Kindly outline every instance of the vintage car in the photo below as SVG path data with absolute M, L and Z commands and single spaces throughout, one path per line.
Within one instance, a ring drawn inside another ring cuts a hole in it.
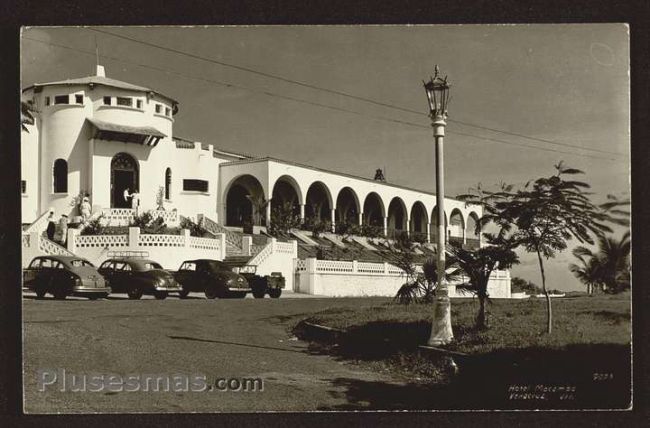
M 173 275 L 167 271 L 158 263 L 149 259 L 124 257 L 125 258 L 115 258 L 109 259 L 103 262 L 98 270 L 101 275 L 103 275 L 114 293 L 127 293 L 129 299 L 140 299 L 144 294 L 151 295 L 160 300 L 165 299 L 169 293 L 178 293 L 182 291 L 180 284 L 176 281 Z
M 267 294 L 272 298 L 279 298 L 285 285 L 285 279 L 280 272 L 273 272 L 269 275 L 261 276 L 256 274 L 257 266 L 253 265 L 245 265 L 240 267 L 233 267 L 233 271 L 238 273 L 246 278 L 251 287 L 253 296 L 256 298 L 262 298 Z
M 56 299 L 64 299 L 68 296 L 79 296 L 86 297 L 92 300 L 107 297 L 111 291 L 92 263 L 80 257 L 51 255 L 53 256 L 39 256 L 34 258 L 23 272 L 23 286 L 27 289 L 35 292 L 38 298 L 43 298 L 48 292 Z
M 244 298 L 247 293 L 251 291 L 248 282 L 245 277 L 236 273 L 228 266 L 220 261 L 208 259 L 198 259 L 196 260 L 189 260 L 182 263 L 178 271 L 174 273 L 175 278 L 182 286 L 182 290 L 179 294 L 181 298 L 187 297 L 190 292 L 204 292 L 207 299 L 236 297 L 237 298 Z

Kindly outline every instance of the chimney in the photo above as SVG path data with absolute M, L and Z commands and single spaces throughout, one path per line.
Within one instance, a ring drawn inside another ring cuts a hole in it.
M 106 77 L 105 75 L 105 71 L 104 66 L 100 65 L 97 65 L 96 72 L 96 76 L 101 77 Z

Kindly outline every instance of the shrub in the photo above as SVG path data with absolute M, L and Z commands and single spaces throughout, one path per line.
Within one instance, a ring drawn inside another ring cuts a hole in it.
M 105 226 L 103 223 L 104 214 L 88 221 L 83 229 L 81 230 L 80 235 L 100 235 L 105 234 Z
M 180 224 L 181 229 L 188 229 L 191 236 L 202 237 L 209 233 L 202 225 L 195 222 L 191 219 L 186 217 L 182 217 Z

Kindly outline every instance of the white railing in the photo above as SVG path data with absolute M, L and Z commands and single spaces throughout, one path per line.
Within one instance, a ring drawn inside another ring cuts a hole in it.
M 76 247 L 81 248 L 106 247 L 124 247 L 128 246 L 128 235 L 77 235 L 75 241 Z
M 360 262 L 359 262 L 357 264 L 357 272 L 361 273 L 376 274 L 384 274 L 385 267 L 383 263 Z
M 22 247 L 24 248 L 28 248 L 30 245 L 30 235 L 28 234 L 22 234 Z
M 74 256 L 74 254 L 63 247 L 53 242 L 42 236 L 39 236 L 39 250 L 49 255 L 55 255 Z
M 339 273 L 354 273 L 353 262 L 340 261 L 324 260 L 316 260 L 316 272 Z
M 170 247 L 181 247 L 185 246 L 185 237 L 181 235 L 170 235 L 148 234 L 139 234 L 138 245 L 141 246 L 147 246 Z
M 250 260 L 247 264 L 258 266 L 262 264 L 273 252 L 273 242 L 270 242 L 251 259 Z
M 284 242 L 277 242 L 276 240 L 275 244 L 274 251 L 280 253 L 289 254 L 293 254 L 294 252 L 294 244 L 291 242 L 286 243 Z
M 125 208 L 113 208 L 109 209 L 106 209 L 102 211 L 104 218 L 109 226 L 127 226 L 132 223 L 135 211 L 133 209 Z
M 306 261 L 301 259 L 297 259 L 295 264 L 295 268 L 296 272 L 303 272 L 307 270 L 307 265 Z
M 215 250 L 219 251 L 221 248 L 221 241 L 217 239 L 210 238 L 206 238 L 194 237 L 190 236 L 188 240 L 189 247 L 192 248 Z
M 24 234 L 28 234 L 32 232 L 38 232 L 40 233 L 46 230 L 48 222 L 49 212 L 48 210 L 39 217 L 23 231 Z
M 178 212 L 174 210 L 166 211 L 168 210 L 152 210 L 148 212 L 150 212 L 153 218 L 153 219 L 162 218 L 166 225 L 173 227 L 177 226 L 179 223 L 179 219 Z
M 252 245 L 248 248 L 250 248 L 250 256 L 253 257 L 260 253 L 266 246 L 267 245 Z

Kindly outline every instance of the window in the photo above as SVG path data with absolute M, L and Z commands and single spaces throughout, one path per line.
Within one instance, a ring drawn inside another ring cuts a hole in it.
M 83 95 L 81 95 L 77 94 L 76 96 L 75 94 L 75 100 L 76 104 L 83 104 Z
M 46 97 L 45 98 L 45 105 L 48 106 L 50 105 L 50 97 L 48 96 Z
M 77 259 L 70 261 L 70 265 L 74 267 L 93 267 L 95 266 L 91 263 L 85 260 Z
M 163 269 L 161 265 L 157 263 L 153 262 L 149 263 L 145 263 L 145 266 L 146 270 L 159 269 Z
M 166 107 L 165 110 L 165 114 L 166 116 L 170 116 L 170 108 Z
M 208 181 L 204 180 L 192 179 L 183 179 L 183 191 L 191 191 L 208 192 Z
M 37 258 L 33 260 L 28 267 L 29 268 L 33 269 L 38 268 L 40 268 L 42 260 L 42 259 Z
M 103 99 L 103 104 L 106 105 L 111 105 L 111 97 L 109 96 L 104 96 Z
M 170 200 L 171 190 L 171 182 L 172 178 L 171 173 L 171 169 L 167 167 L 165 174 L 165 185 L 164 196 L 166 200 Z
M 185 262 L 180 268 L 179 270 L 192 271 L 196 271 L 196 263 L 194 262 Z
M 109 260 L 109 261 L 104 262 L 100 267 L 100 269 L 107 269 L 112 268 L 112 266 L 113 262 Z
M 22 194 L 26 194 L 26 180 L 21 180 L 21 192 Z
M 60 95 L 54 97 L 54 103 L 57 104 L 69 104 L 69 96 L 67 95 Z
M 53 189 L 54 193 L 67 193 L 68 187 L 67 178 L 68 180 L 68 169 L 67 162 L 62 159 L 58 159 L 54 162 L 53 175 Z
M 132 107 L 133 105 L 133 99 L 129 97 L 117 97 L 116 100 L 116 104 L 120 106 L 125 106 Z
M 141 100 L 137 100 L 136 103 L 136 105 L 138 109 L 142 109 L 143 103 L 143 101 Z
M 159 114 L 161 113 L 162 109 L 162 105 L 160 104 L 156 104 L 155 107 L 155 112 Z

